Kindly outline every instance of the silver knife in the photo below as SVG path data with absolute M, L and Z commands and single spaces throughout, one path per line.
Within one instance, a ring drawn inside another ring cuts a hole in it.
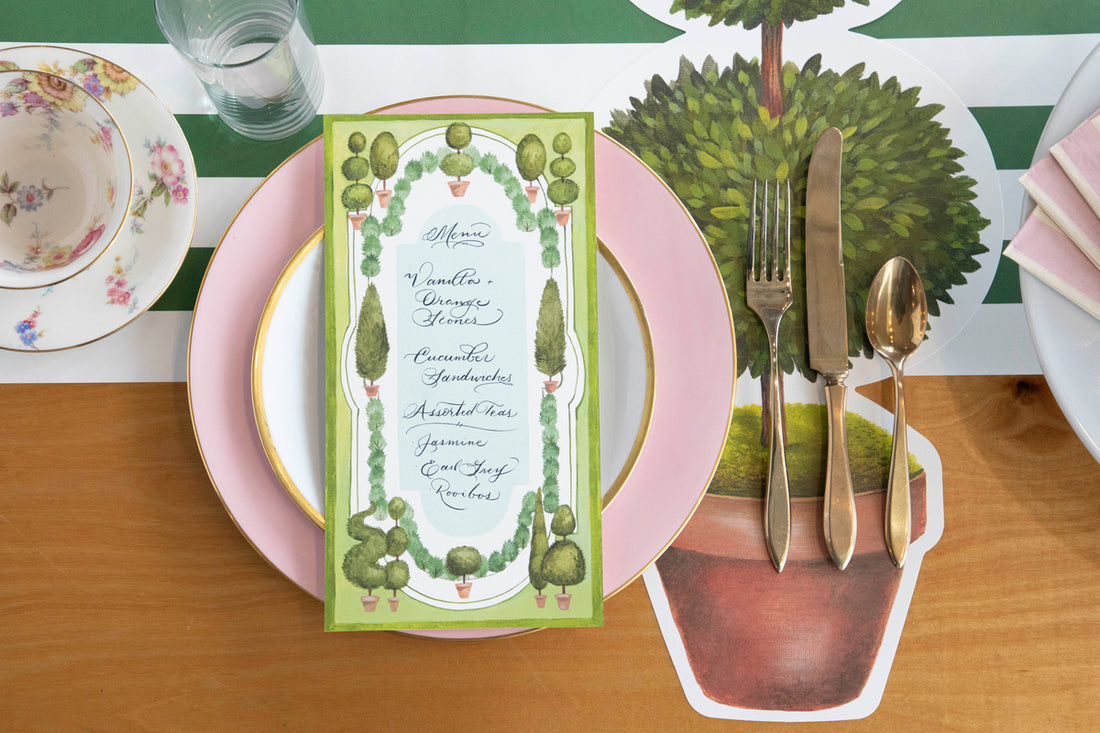
M 828 442 L 824 502 L 824 532 L 827 546 L 834 563 L 843 570 L 853 557 L 856 535 L 856 516 L 846 437 L 846 387 L 844 383 L 849 370 L 845 276 L 841 243 L 840 206 L 842 135 L 837 128 L 827 128 L 820 136 L 814 148 L 809 167 L 806 202 L 806 224 L 805 253 L 808 339 L 810 366 L 824 377 L 828 422 Z

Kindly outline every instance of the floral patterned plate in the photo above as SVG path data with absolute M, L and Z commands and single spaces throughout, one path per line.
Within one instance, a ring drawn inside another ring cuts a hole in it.
M 195 176 L 194 163 L 188 144 L 173 115 L 151 90 L 130 73 L 104 59 L 74 49 L 36 45 L 0 49 L 0 67 L 10 62 L 19 68 L 46 71 L 74 81 L 101 102 L 116 121 L 130 147 L 134 176 L 130 210 L 121 232 L 104 255 L 84 271 L 56 285 L 37 289 L 0 291 L 0 348 L 16 351 L 49 351 L 74 347 L 102 338 L 132 322 L 156 301 L 175 277 L 189 248 L 196 220 Z

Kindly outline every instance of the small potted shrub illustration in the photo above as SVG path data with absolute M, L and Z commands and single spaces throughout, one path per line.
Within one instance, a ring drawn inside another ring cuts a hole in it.
M 537 135 L 531 133 L 524 136 L 520 141 L 516 150 L 516 165 L 521 178 L 528 182 L 525 191 L 531 204 L 536 204 L 539 188 L 536 182 L 546 168 L 547 155 L 544 143 Z
M 460 598 L 468 598 L 472 584 L 465 577 L 477 574 L 481 569 L 484 561 L 480 552 L 472 546 L 458 546 L 448 551 L 446 558 L 446 566 L 451 575 L 461 578 L 461 581 L 456 583 L 456 588 Z
M 554 138 L 552 142 L 553 151 L 559 156 L 550 161 L 549 168 L 550 176 L 555 179 L 547 187 L 547 197 L 560 208 L 555 212 L 559 225 L 566 226 L 569 221 L 571 209 L 566 209 L 567 205 L 572 203 L 579 197 L 579 187 L 576 182 L 568 178 L 576 169 L 576 163 L 565 155 L 571 150 L 572 144 L 570 136 L 564 132 L 560 132 Z
M 542 574 L 547 583 L 561 587 L 561 593 L 555 595 L 560 610 L 569 610 L 571 595 L 566 592 L 566 586 L 579 584 L 585 579 L 586 567 L 583 552 L 577 544 L 567 537 L 576 530 L 576 520 L 569 505 L 561 504 L 551 520 L 551 532 L 560 537 L 547 551 L 543 559 Z
M 542 565 L 549 546 L 543 504 L 542 491 L 541 486 L 538 490 L 532 522 L 531 546 L 529 561 L 529 580 L 536 591 L 535 600 L 537 608 L 545 608 L 546 597 L 542 592 L 548 583 L 542 571 Z
M 388 600 L 392 611 L 397 611 L 400 600 L 397 596 L 397 591 L 406 586 L 410 579 L 408 563 L 398 558 L 409 548 L 409 537 L 407 531 L 397 524 L 408 508 L 405 501 L 398 497 L 394 497 L 388 502 L 387 511 L 389 516 L 396 523 L 386 533 L 386 556 L 394 558 L 385 565 L 385 576 L 383 587 L 392 591 L 392 595 Z
M 341 171 L 345 179 L 349 182 L 342 191 L 341 203 L 349 212 L 348 217 L 355 231 L 359 231 L 367 215 L 363 210 L 369 207 L 373 199 L 373 192 L 369 186 L 361 182 L 372 174 L 369 161 L 360 155 L 366 147 L 366 137 L 360 132 L 354 132 L 349 136 L 347 147 L 353 155 L 345 159 L 341 166 Z
M 464 196 L 470 181 L 463 181 L 462 177 L 470 174 L 475 166 L 472 157 L 461 151 L 470 144 L 472 138 L 470 126 L 461 122 L 455 122 L 448 127 L 445 134 L 446 143 L 453 151 L 445 155 L 440 162 L 439 166 L 443 173 L 456 179 L 448 182 L 452 195 L 456 197 Z
M 378 134 L 373 141 L 370 148 L 369 157 L 370 165 L 376 178 L 381 179 L 381 187 L 375 193 L 381 208 L 387 208 L 389 201 L 392 196 L 393 191 L 386 188 L 388 179 L 392 178 L 398 169 L 400 157 L 398 145 L 393 135 L 388 130 Z
M 367 395 L 372 398 L 377 396 L 379 387 L 373 383 L 385 373 L 388 358 L 389 346 L 380 298 L 376 287 L 372 282 L 368 286 L 361 305 L 358 321 L 355 346 L 356 371 L 366 382 L 364 386 Z
M 535 368 L 546 377 L 544 386 L 547 393 L 554 393 L 560 382 L 553 378 L 562 372 L 566 366 L 565 351 L 565 326 L 563 309 L 559 289 L 555 280 L 548 279 L 543 289 L 536 325 L 534 349 Z
M 347 523 L 347 534 L 358 542 L 348 549 L 343 559 L 342 569 L 345 577 L 352 584 L 367 591 L 367 595 L 360 597 L 365 611 L 374 612 L 379 599 L 373 592 L 375 588 L 384 587 L 387 580 L 386 570 L 379 562 L 387 553 L 387 535 L 381 529 L 366 524 L 365 520 L 373 514 L 374 508 L 351 515 Z

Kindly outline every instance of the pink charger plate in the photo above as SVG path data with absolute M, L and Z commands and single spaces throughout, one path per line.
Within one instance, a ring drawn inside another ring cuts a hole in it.
M 650 430 L 629 478 L 602 514 L 604 594 L 609 597 L 633 580 L 665 550 L 689 520 L 709 484 L 724 445 L 732 413 L 734 384 L 733 322 L 717 267 L 695 222 L 664 183 L 629 151 L 599 132 L 595 140 L 597 235 L 614 253 L 635 288 L 646 313 L 653 343 L 655 390 Z M 214 253 L 200 289 L 192 323 L 188 359 L 188 387 L 193 426 L 208 475 L 233 521 L 256 550 L 295 584 L 319 599 L 324 597 L 324 533 L 290 498 L 269 464 L 255 424 L 250 395 L 252 349 L 258 322 L 271 288 L 288 260 L 323 222 L 323 145 L 320 137 L 293 154 L 256 189 L 234 218 Z M 398 104 L 378 112 L 397 114 L 518 113 L 546 111 L 524 103 L 485 97 L 442 97 Z M 445 638 L 482 638 L 516 633 L 521 629 L 459 629 L 408 633 Z

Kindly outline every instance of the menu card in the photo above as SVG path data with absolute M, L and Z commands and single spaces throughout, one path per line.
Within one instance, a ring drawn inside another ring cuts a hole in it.
M 529 115 L 325 116 L 326 579 L 325 630 L 593 626 L 602 624 L 594 188 L 592 115 L 547 113 Z

